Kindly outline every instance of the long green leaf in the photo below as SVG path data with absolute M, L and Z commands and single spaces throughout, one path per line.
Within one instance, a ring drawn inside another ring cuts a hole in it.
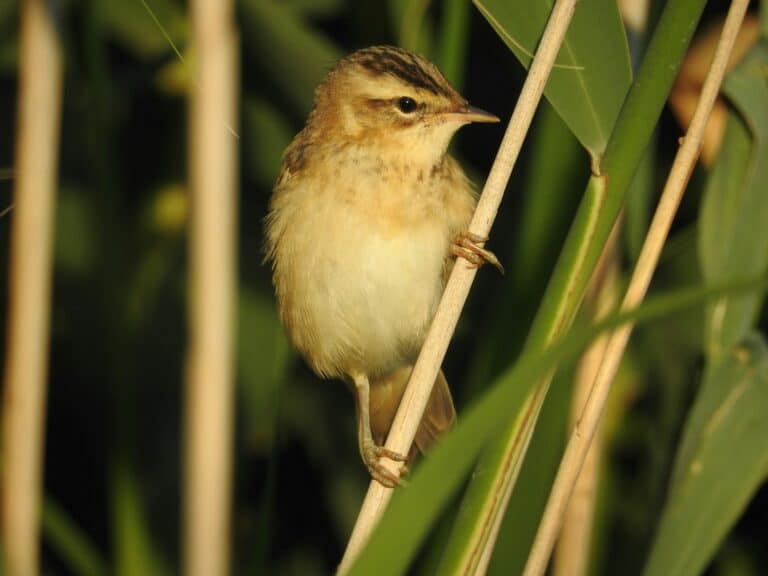
M 730 74 L 725 85 L 726 93 L 737 108 L 741 116 L 731 113 L 721 152 L 705 191 L 700 222 L 700 256 L 704 277 L 712 283 L 729 278 L 749 277 L 768 268 L 768 196 L 768 164 L 764 161 L 768 154 L 768 86 L 765 77 L 768 60 L 768 47 L 757 45 L 740 67 Z M 709 313 L 708 350 L 712 355 L 729 349 L 749 332 L 757 318 L 764 294 L 754 294 L 737 299 L 726 299 L 713 305 Z
M 689 417 L 675 465 L 675 472 L 668 499 L 645 572 L 646 576 L 680 576 L 700 574 L 754 493 L 768 474 L 768 349 L 762 336 L 754 334 L 723 357 L 709 371 Z
M 402 574 L 442 509 L 460 486 L 484 445 L 492 440 L 508 419 L 509 413 L 518 413 L 532 384 L 558 364 L 576 358 L 585 347 L 603 332 L 629 321 L 640 323 L 663 317 L 687 307 L 693 306 L 724 293 L 761 288 L 768 285 L 768 277 L 717 288 L 698 288 L 682 290 L 650 300 L 637 310 L 616 315 L 594 326 L 573 331 L 557 343 L 543 351 L 531 351 L 523 356 L 515 366 L 505 372 L 483 396 L 464 411 L 457 427 L 449 433 L 416 471 L 409 486 L 396 492 L 389 507 L 371 536 L 368 544 L 350 570 L 351 575 L 376 574 L 380 576 Z M 438 571 L 439 575 L 457 573 L 443 565 Z
M 569 30 L 557 59 L 558 66 L 553 70 L 544 93 L 547 98 L 579 140 L 595 156 L 599 156 L 604 150 L 631 81 L 631 71 L 627 43 L 616 2 L 612 0 L 592 0 L 579 3 Z M 528 66 L 542 33 L 554 2 L 547 0 L 473 0 L 476 6 L 524 66 Z

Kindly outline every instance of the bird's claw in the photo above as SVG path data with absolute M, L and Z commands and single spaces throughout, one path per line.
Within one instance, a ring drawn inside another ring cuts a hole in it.
M 363 443 L 362 452 L 363 459 L 372 477 L 387 488 L 394 488 L 398 486 L 404 486 L 408 483 L 401 477 L 408 473 L 408 468 L 405 464 L 401 464 L 400 475 L 394 473 L 380 462 L 379 459 L 384 457 L 396 462 L 404 463 L 408 459 L 403 455 L 376 444 L 372 441 Z
M 505 274 L 504 268 L 494 253 L 480 246 L 489 239 L 466 230 L 458 235 L 451 247 L 453 255 L 463 258 L 473 266 L 477 268 L 487 263 L 493 265 L 502 275 Z

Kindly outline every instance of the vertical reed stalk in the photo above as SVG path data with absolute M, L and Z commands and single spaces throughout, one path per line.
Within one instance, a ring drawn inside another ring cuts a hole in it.
M 2 507 L 3 547 L 5 555 L 5 573 L 11 576 L 24 576 L 38 574 L 39 542 L 46 390 L 49 339 L 53 220 L 57 173 L 62 84 L 62 56 L 51 5 L 41 0 L 26 0 L 21 7 L 20 56 L 14 202 L 11 236 L 9 303 L 3 409 L 3 462 Z
M 186 575 L 219 576 L 229 573 L 233 431 L 233 357 L 235 273 L 235 246 L 237 170 L 237 142 L 231 131 L 236 115 L 237 73 L 237 39 L 233 27 L 232 2 L 224 0 L 191 0 L 193 40 L 197 57 L 195 76 L 191 92 L 189 115 L 190 133 L 189 163 L 192 207 L 190 241 L 189 345 L 187 363 L 185 438 L 184 564 Z

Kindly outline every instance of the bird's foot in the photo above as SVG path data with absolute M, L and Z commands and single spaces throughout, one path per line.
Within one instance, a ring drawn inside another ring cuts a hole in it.
M 408 470 L 406 465 L 402 464 L 400 470 L 400 475 L 394 473 L 379 461 L 382 456 L 396 462 L 406 462 L 407 458 L 403 455 L 376 444 L 371 440 L 362 442 L 361 448 L 361 452 L 363 460 L 373 478 L 386 487 L 393 488 L 406 485 L 406 481 L 401 476 L 407 474 Z
M 488 240 L 488 238 L 466 231 L 457 235 L 451 247 L 452 255 L 466 259 L 473 266 L 478 268 L 487 263 L 493 265 L 502 275 L 506 272 L 494 253 L 480 246 Z

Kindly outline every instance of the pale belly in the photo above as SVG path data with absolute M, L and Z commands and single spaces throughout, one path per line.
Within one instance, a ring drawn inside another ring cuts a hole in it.
M 414 361 L 425 336 L 443 289 L 443 269 L 449 246 L 447 225 L 438 218 L 421 220 L 415 225 L 396 227 L 371 221 L 370 216 L 346 212 L 342 218 L 333 218 L 315 205 L 315 209 L 290 228 L 288 241 L 292 247 L 293 263 L 300 273 L 284 274 L 286 293 L 292 296 L 283 300 L 283 318 L 293 343 L 304 355 L 315 371 L 325 376 L 343 377 L 357 371 L 374 378 Z

